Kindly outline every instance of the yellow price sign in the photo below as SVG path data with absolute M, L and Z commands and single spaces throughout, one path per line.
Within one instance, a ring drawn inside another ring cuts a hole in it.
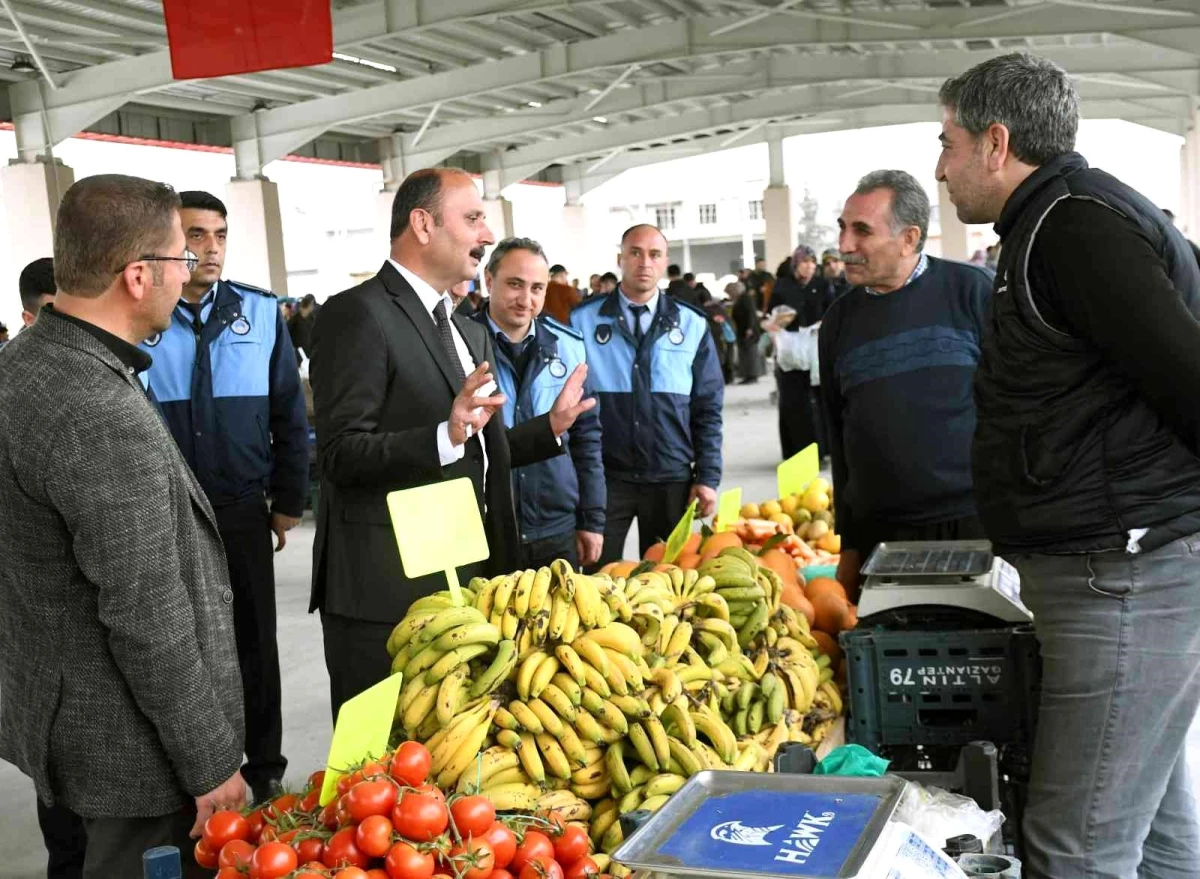
M 698 501 L 693 500 L 667 539 L 664 547 L 663 562 L 667 564 L 673 563 L 680 553 L 684 545 L 691 535 Z
M 719 497 L 717 514 L 714 520 L 714 531 L 719 532 L 727 530 L 731 527 L 731 523 L 739 518 L 742 504 L 742 489 L 738 487 L 724 492 Z
M 326 770 L 319 803 L 324 807 L 337 796 L 337 782 L 347 769 L 368 759 L 382 756 L 387 748 L 402 682 L 402 674 L 396 673 L 345 702 L 339 709 L 326 766 Z
M 817 444 L 812 444 L 780 464 L 777 469 L 777 486 L 780 498 L 803 492 L 810 482 L 819 475 L 820 465 Z
M 472 481 L 466 477 L 388 493 L 387 502 L 405 576 L 415 578 L 441 571 L 445 574 L 455 604 L 462 606 L 463 600 L 456 568 L 489 558 L 489 548 Z

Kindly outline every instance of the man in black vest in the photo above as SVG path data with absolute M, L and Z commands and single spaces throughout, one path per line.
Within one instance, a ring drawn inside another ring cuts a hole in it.
M 1184 747 L 1200 698 L 1200 269 L 1185 240 L 1154 204 L 1115 178 L 1092 168 L 1074 151 L 1079 99 L 1066 71 L 1034 55 L 1010 54 L 989 60 L 942 86 L 942 152 L 936 169 L 964 223 L 994 222 L 1002 243 L 991 314 L 985 328 L 975 386 L 978 419 L 973 448 L 974 487 L 980 517 L 995 548 L 1020 570 L 1022 597 L 1033 613 L 1045 664 L 1024 834 L 1026 874 L 1036 879 L 1196 875 L 1200 838 Z

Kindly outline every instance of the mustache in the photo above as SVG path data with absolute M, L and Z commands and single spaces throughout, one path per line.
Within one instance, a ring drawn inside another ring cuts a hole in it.
M 846 256 L 842 257 L 842 260 L 845 265 L 866 265 L 866 261 L 865 257 L 857 256 Z
M 485 247 L 476 247 L 470 251 L 470 255 L 478 261 L 482 261 L 486 251 Z

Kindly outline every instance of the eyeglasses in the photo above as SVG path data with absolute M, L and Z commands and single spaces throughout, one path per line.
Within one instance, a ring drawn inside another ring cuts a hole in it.
M 175 257 L 151 255 L 143 256 L 126 264 L 117 270 L 114 274 L 120 274 L 126 267 L 134 262 L 141 261 L 180 261 L 185 263 L 189 273 L 195 270 L 199 262 L 199 258 L 193 253 L 189 251 L 185 251 L 184 257 Z

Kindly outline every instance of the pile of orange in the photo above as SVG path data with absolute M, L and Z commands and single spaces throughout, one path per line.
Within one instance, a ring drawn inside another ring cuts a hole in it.
M 806 596 L 814 610 L 812 625 L 814 629 L 834 638 L 842 631 L 855 628 L 857 624 L 856 606 L 849 602 L 845 589 L 836 579 L 825 577 L 818 577 L 808 582 L 805 587 Z

